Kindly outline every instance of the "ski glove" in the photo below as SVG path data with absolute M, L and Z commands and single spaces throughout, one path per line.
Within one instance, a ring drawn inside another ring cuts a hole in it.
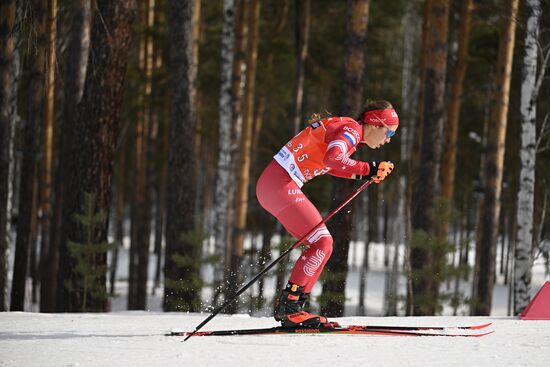
M 394 165 L 391 161 L 373 161 L 369 162 L 370 170 L 369 174 L 365 176 L 356 176 L 355 179 L 362 179 L 367 180 L 371 179 L 377 184 L 381 182 L 393 171 Z

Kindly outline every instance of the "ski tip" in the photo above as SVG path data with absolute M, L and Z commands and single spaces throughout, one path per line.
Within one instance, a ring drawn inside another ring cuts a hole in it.
M 467 336 L 476 337 L 480 337 L 485 336 L 491 334 L 495 332 L 493 329 L 492 331 L 484 332 L 485 333 L 471 334 Z
M 476 330 L 482 329 L 488 327 L 492 325 L 492 322 L 489 323 L 478 325 L 473 326 L 469 327 L 469 329 Z

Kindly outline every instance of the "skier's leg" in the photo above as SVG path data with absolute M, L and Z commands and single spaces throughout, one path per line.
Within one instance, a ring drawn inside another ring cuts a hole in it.
M 257 186 L 257 196 L 260 204 L 280 221 L 287 231 L 297 239 L 301 238 L 323 219 L 316 208 L 303 193 L 279 164 L 273 161 L 265 170 L 260 177 Z M 306 239 L 305 244 L 309 246 L 298 260 L 290 278 L 291 283 L 304 287 L 304 293 L 310 293 L 332 252 L 332 238 L 326 226 L 322 225 L 318 228 Z
M 283 291 L 275 310 L 275 318 L 280 321 L 286 326 L 294 326 L 299 325 L 316 326 L 326 321 L 325 317 L 314 315 L 301 310 L 332 251 L 332 239 L 325 225 L 322 225 L 309 235 L 305 242 L 309 247 L 301 256 L 295 266 L 289 282 Z M 272 162 L 260 176 L 257 186 L 257 196 L 260 204 L 280 221 L 285 228 L 296 238 L 301 238 L 322 220 L 318 211 L 286 173 L 277 163 Z
M 290 282 L 304 287 L 304 293 L 310 293 L 324 266 L 332 254 L 333 240 L 326 226 L 322 225 L 315 230 L 304 242 L 308 247 L 297 260 L 290 278 Z M 306 234 L 317 224 L 322 220 L 316 208 L 308 200 L 303 202 L 298 206 L 290 206 L 279 213 L 277 217 L 283 224 L 295 237 L 300 238 Z
M 304 306 L 308 299 L 313 287 L 332 252 L 332 238 L 326 227 L 322 225 L 310 234 L 304 242 L 308 247 L 297 260 L 286 288 L 282 292 L 275 309 L 275 318 L 282 322 L 283 326 L 291 327 L 301 325 L 315 327 L 322 323 L 327 323 L 327 318 L 303 311 Z M 310 205 L 289 206 L 276 216 L 283 224 L 300 238 L 309 232 L 321 219 L 308 223 L 308 218 L 315 217 L 316 209 L 308 200 L 304 202 Z

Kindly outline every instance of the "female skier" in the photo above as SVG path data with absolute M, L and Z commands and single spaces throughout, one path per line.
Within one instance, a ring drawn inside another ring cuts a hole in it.
M 316 208 L 302 192 L 300 188 L 307 182 L 317 176 L 327 173 L 331 175 L 350 179 L 367 180 L 372 178 L 374 183 L 380 183 L 393 169 L 393 164 L 388 161 L 378 161 L 364 162 L 348 158 L 362 142 L 374 150 L 389 142 L 396 131 L 399 123 L 398 116 L 390 103 L 384 100 L 368 101 L 358 118 L 342 117 L 330 117 L 313 122 L 283 146 L 258 179 L 256 193 L 258 200 L 262 207 L 275 216 L 292 236 L 298 239 L 306 234 L 323 219 Z M 279 299 L 275 306 L 274 317 L 285 327 L 302 326 L 315 327 L 327 322 L 326 318 L 303 311 L 303 307 L 332 252 L 333 238 L 325 225 L 321 225 L 307 237 L 305 243 L 308 247 L 296 262 L 288 283 L 282 291 Z

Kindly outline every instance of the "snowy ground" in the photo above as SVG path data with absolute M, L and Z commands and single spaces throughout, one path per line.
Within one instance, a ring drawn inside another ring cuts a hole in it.
M 351 317 L 335 319 L 342 324 L 361 324 L 454 325 L 493 322 L 493 334 L 478 338 L 404 337 L 348 335 L 289 335 L 210 337 L 194 337 L 184 343 L 182 337 L 169 337 L 162 335 L 173 328 L 193 329 L 206 316 L 194 314 L 186 315 L 171 313 L 123 312 L 106 314 L 64 314 L 0 313 L 0 366 L 167 366 L 174 365 L 197 366 L 316 366 L 470 366 L 550 366 L 550 321 L 523 321 L 507 317 L 396 317 L 388 318 L 366 317 Z M 204 329 L 265 327 L 276 325 L 272 318 L 257 318 L 246 315 L 222 316 L 214 318 Z
M 113 312 L 106 314 L 68 314 L 0 313 L 0 366 L 166 366 L 170 365 L 203 366 L 316 366 L 420 366 L 550 366 L 550 321 L 521 321 L 507 315 L 508 290 L 500 275 L 495 288 L 491 318 L 466 317 L 467 307 L 460 308 L 457 317 L 447 316 L 423 318 L 419 317 L 375 317 L 383 314 L 385 271 L 383 267 L 383 246 L 375 243 L 371 248 L 371 258 L 366 297 L 367 317 L 356 317 L 359 277 L 358 265 L 362 262 L 362 245 L 356 245 L 350 258 L 350 271 L 347 282 L 346 318 L 334 319 L 342 324 L 415 325 L 454 325 L 493 322 L 493 334 L 480 338 L 450 338 L 428 337 L 415 338 L 351 335 L 289 335 L 193 338 L 183 344 L 183 337 L 167 337 L 162 335 L 174 328 L 191 330 L 205 318 L 208 314 L 189 314 L 161 313 L 162 288 L 147 300 L 150 312 L 126 312 L 127 249 L 122 251 L 116 287 L 117 296 L 112 301 Z M 271 308 L 254 312 L 254 318 L 248 315 L 218 316 L 202 330 L 265 327 L 276 326 L 275 322 L 269 315 Z M 540 259 L 535 265 L 532 284 L 534 294 L 549 277 Z M 273 276 L 267 278 L 265 295 L 269 300 L 276 293 Z M 37 305 L 31 303 L 29 292 L 25 310 L 36 311 Z M 468 295 L 472 283 L 463 283 L 460 288 Z M 205 288 L 203 296 L 206 305 L 210 297 L 211 289 Z M 399 293 L 404 295 L 405 283 L 402 277 L 399 286 Z M 203 275 L 206 281 L 213 275 L 206 269 Z M 154 274 L 154 258 L 151 258 L 150 275 Z M 320 293 L 320 285 L 313 289 L 314 297 Z M 447 306 L 442 315 L 450 315 L 452 311 Z M 300 255 L 294 251 L 293 258 Z

